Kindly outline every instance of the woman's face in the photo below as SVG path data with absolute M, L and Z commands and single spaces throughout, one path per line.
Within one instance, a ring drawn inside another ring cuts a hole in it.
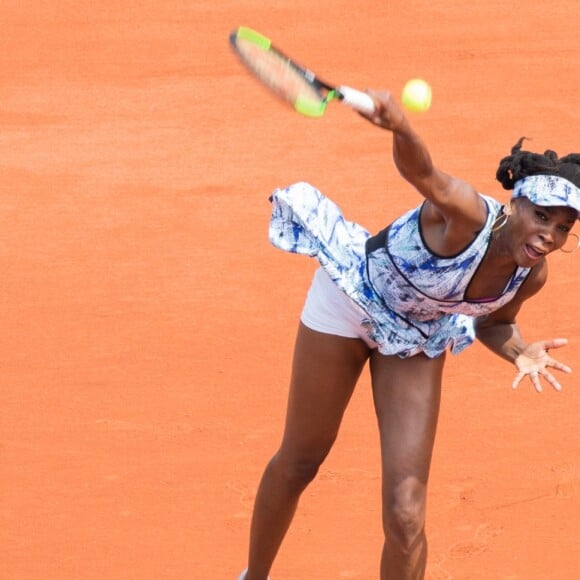
M 542 260 L 547 254 L 563 247 L 567 240 L 569 234 L 578 219 L 578 214 L 574 209 L 563 206 L 537 206 L 524 197 L 514 200 L 512 209 L 511 250 L 517 264 L 523 267 L 532 267 Z

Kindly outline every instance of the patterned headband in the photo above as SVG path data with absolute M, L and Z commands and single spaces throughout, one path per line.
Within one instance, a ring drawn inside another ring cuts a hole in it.
M 533 204 L 541 206 L 566 206 L 575 209 L 578 213 L 578 219 L 580 219 L 580 188 L 575 185 L 566 179 L 555 175 L 547 175 L 546 174 L 529 176 L 518 180 L 515 184 L 512 198 L 525 197 L 529 199 Z

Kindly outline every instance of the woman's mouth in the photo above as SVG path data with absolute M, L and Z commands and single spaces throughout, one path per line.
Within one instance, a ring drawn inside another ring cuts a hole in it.
M 524 247 L 524 249 L 526 254 L 531 260 L 536 261 L 542 258 L 545 254 L 545 253 L 527 244 Z

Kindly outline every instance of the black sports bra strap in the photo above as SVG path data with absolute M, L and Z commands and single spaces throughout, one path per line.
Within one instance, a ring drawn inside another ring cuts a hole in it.
M 366 254 L 368 255 L 373 252 L 379 249 L 385 248 L 387 239 L 388 231 L 390 226 L 388 226 L 375 235 L 367 239 L 365 246 Z

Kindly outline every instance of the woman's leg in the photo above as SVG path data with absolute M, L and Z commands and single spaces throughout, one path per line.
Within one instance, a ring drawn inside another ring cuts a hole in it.
M 383 522 L 385 541 L 381 563 L 381 580 L 416 580 L 424 578 L 427 555 L 427 542 L 425 532 L 425 514 L 427 485 L 439 411 L 442 374 L 445 355 L 433 360 L 421 354 L 407 359 L 383 356 L 375 350 L 371 358 L 371 367 L 374 401 L 380 432 L 383 482 L 382 486 Z
M 369 348 L 362 340 L 340 337 L 311 330 L 301 323 L 298 332 L 295 348 L 285 429 L 281 446 L 269 463 L 263 475 L 256 497 L 250 535 L 249 565 L 246 580 L 266 580 L 275 557 L 294 515 L 301 493 L 315 476 L 319 468 L 335 441 L 344 412 L 369 354 Z

